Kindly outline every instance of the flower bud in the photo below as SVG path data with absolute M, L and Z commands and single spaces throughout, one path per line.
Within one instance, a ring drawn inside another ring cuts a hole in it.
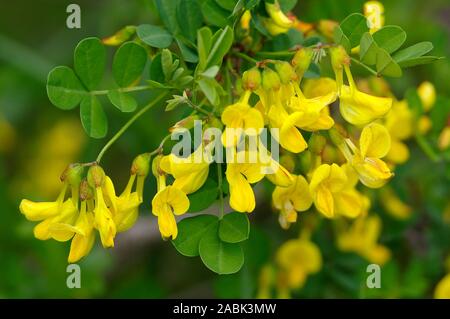
M 310 139 L 309 140 L 309 147 L 310 151 L 314 154 L 319 155 L 321 154 L 327 142 L 325 137 L 319 134 L 312 134 Z
M 79 189 L 79 194 L 81 201 L 89 200 L 93 198 L 94 194 L 92 189 L 89 185 L 88 181 L 85 179 L 83 179 L 80 184 Z
M 102 43 L 106 45 L 115 46 L 117 46 L 123 43 L 128 40 L 134 35 L 136 31 L 136 27 L 134 26 L 126 26 L 118 31 L 113 35 L 109 37 L 102 39 Z
M 287 169 L 290 173 L 293 173 L 295 169 L 295 160 L 293 156 L 289 154 L 285 154 L 287 155 L 282 155 L 280 158 L 280 165 Z
M 132 164 L 131 170 L 131 174 L 134 175 L 140 176 L 144 176 L 144 177 L 148 175 L 150 167 L 149 163 L 150 161 L 150 155 L 149 153 L 145 153 L 137 156 L 134 160 Z
M 447 149 L 450 145 L 450 126 L 446 126 L 442 131 L 439 136 L 438 141 L 438 145 L 439 149 L 443 151 Z
M 287 84 L 291 82 L 292 81 L 297 81 L 299 77 L 298 76 L 295 72 L 291 64 L 285 61 L 277 61 L 275 64 L 275 68 L 279 76 L 281 81 L 283 84 Z
M 77 187 L 80 183 L 81 182 L 82 176 L 84 169 L 80 164 L 70 164 L 64 171 L 60 177 L 61 181 L 65 182 L 72 186 Z
M 336 126 L 330 129 L 329 131 L 329 135 L 332 142 L 337 146 L 341 145 L 345 143 L 344 139 L 347 135 L 347 134 L 342 127 L 336 125 Z
M 103 187 L 105 177 L 105 173 L 103 169 L 99 166 L 95 165 L 90 167 L 88 171 L 87 178 L 89 185 L 93 188 Z
M 423 108 L 425 112 L 429 111 L 433 106 L 435 104 L 436 98 L 436 93 L 434 85 L 431 83 L 426 81 L 426 82 L 421 83 L 419 87 L 417 88 L 417 92 L 419 96 L 422 103 Z
M 153 159 L 152 164 L 152 173 L 155 177 L 159 177 L 159 176 L 164 174 L 160 167 L 160 162 L 163 157 L 163 155 L 159 154 Z
M 259 89 L 262 80 L 261 79 L 261 73 L 258 68 L 259 67 L 254 67 L 244 72 L 242 78 L 242 86 L 244 90 L 248 90 L 255 91 L 255 90 Z
M 200 120 L 200 116 L 198 115 L 191 115 L 181 120 L 176 123 L 170 128 L 169 129 L 170 134 L 178 129 L 187 129 L 189 130 L 193 128 L 196 120 Z
M 300 79 L 301 79 L 306 71 L 309 67 L 313 56 L 313 52 L 312 48 L 300 48 L 296 53 L 293 58 L 291 63 L 294 67 L 295 71 Z
M 343 46 L 338 45 L 340 46 L 332 47 L 330 48 L 331 62 L 333 69 L 336 73 L 336 70 L 343 70 L 344 65 L 349 65 L 350 63 L 350 58 L 347 53 Z
M 262 75 L 262 83 L 264 90 L 271 91 L 271 90 L 276 91 L 280 90 L 281 84 L 280 78 L 279 76 L 276 72 L 271 69 L 267 67 L 263 70 Z

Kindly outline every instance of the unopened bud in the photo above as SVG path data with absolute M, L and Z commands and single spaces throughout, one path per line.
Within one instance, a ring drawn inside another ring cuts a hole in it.
M 259 67 L 254 67 L 244 72 L 242 78 L 242 86 L 244 90 L 249 90 L 253 91 L 258 90 L 260 86 L 262 81 L 261 77 L 261 73 L 258 68 Z
M 137 156 L 132 163 L 131 172 L 132 175 L 143 176 L 147 176 L 149 172 L 150 166 L 149 161 L 150 163 L 150 155 L 149 153 L 145 153 Z
M 271 90 L 276 91 L 280 90 L 281 85 L 281 81 L 279 76 L 276 72 L 271 69 L 267 67 L 263 70 L 262 75 L 262 83 L 264 90 L 271 91 Z
M 286 154 L 287 155 L 282 155 L 280 158 L 280 164 L 285 168 L 291 173 L 293 173 L 295 169 L 295 160 L 293 156 Z
M 160 167 L 160 162 L 163 157 L 164 156 L 160 154 L 155 157 L 152 162 L 152 173 L 155 177 L 159 177 L 159 176 L 164 174 Z
M 302 78 L 304 74 L 308 69 L 311 63 L 313 55 L 313 51 L 312 48 L 300 48 L 296 53 L 293 58 L 291 63 L 294 67 L 295 71 L 300 79 Z
M 60 177 L 61 181 L 65 182 L 72 186 L 77 187 L 78 187 L 81 181 L 84 168 L 79 164 L 70 164 L 64 171 Z
M 344 140 L 347 135 L 344 129 L 341 127 L 337 125 L 334 126 L 336 127 L 331 128 L 328 133 L 332 142 L 337 146 L 341 145 L 346 142 Z
M 94 194 L 92 189 L 89 185 L 88 181 L 85 179 L 83 179 L 80 184 L 79 188 L 80 200 L 83 201 L 92 199 Z
M 435 88 L 433 84 L 427 81 L 421 83 L 419 87 L 417 88 L 417 92 L 421 100 L 423 108 L 425 112 L 429 111 L 433 106 L 435 104 L 436 98 L 436 93 Z
M 105 177 L 105 173 L 103 169 L 99 166 L 95 165 L 90 167 L 88 171 L 87 178 L 89 185 L 93 188 L 103 187 Z
M 275 64 L 275 68 L 279 76 L 281 81 L 283 84 L 287 84 L 291 82 L 292 81 L 297 81 L 299 77 L 298 76 L 295 72 L 291 64 L 285 61 L 277 61 Z
M 312 134 L 308 144 L 311 152 L 317 155 L 321 154 L 327 142 L 325 137 L 319 134 L 313 133 L 315 134 Z

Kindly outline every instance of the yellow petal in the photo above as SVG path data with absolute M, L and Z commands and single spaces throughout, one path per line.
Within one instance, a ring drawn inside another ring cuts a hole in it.
M 77 234 L 73 237 L 71 244 L 70 251 L 68 258 L 68 263 L 76 263 L 82 258 L 88 255 L 92 248 L 95 241 L 95 235 L 92 231 L 85 236 Z
M 392 140 L 391 141 L 391 147 L 387 155 L 386 156 L 386 160 L 395 164 L 401 164 L 407 161 L 410 155 L 407 145 L 399 141 L 399 140 L 394 139 Z
M 356 89 L 352 90 L 349 86 L 343 86 L 340 98 L 340 111 L 343 118 L 348 122 L 354 125 L 362 126 L 382 117 L 388 113 L 392 105 L 392 98 L 377 97 L 361 92 Z
M 138 217 L 139 209 L 139 205 L 141 204 L 141 200 L 136 192 L 134 192 L 127 196 L 119 196 L 117 203 L 117 211 L 114 215 L 113 218 L 117 228 L 117 232 L 122 232 L 127 230 L 131 228 L 135 223 Z
M 112 215 L 106 204 L 104 200 L 103 195 L 101 188 L 96 188 L 96 206 L 94 210 L 95 220 L 95 227 L 98 229 L 103 247 L 107 248 L 108 247 L 114 247 L 114 238 L 116 234 L 116 227 L 112 217 Z
M 434 291 L 434 298 L 439 299 L 450 299 L 450 274 L 448 274 L 438 282 Z
M 230 206 L 235 210 L 239 212 L 252 212 L 255 207 L 255 197 L 252 189 L 249 182 L 239 173 L 230 173 L 227 168 L 227 174 L 226 174 L 230 189 Z
M 384 185 L 393 175 L 388 167 L 385 162 L 377 158 L 367 158 L 363 160 L 357 153 L 353 158 L 352 164 L 359 176 L 361 182 L 368 187 L 373 188 L 378 188 Z
M 347 217 L 352 218 L 356 218 L 364 212 L 365 205 L 364 200 L 365 202 L 364 196 L 354 189 L 350 189 L 339 192 L 337 196 L 335 196 L 336 212 L 341 215 Z
M 35 202 L 25 199 L 23 199 L 20 204 L 19 208 L 22 214 L 24 214 L 27 219 L 31 221 L 40 221 L 45 219 L 56 215 L 59 213 L 60 205 L 58 202 Z
M 306 98 L 312 98 L 322 96 L 324 96 L 328 94 L 337 92 L 336 80 L 326 77 L 315 79 L 309 79 L 304 82 L 303 87 L 303 92 Z
M 334 217 L 334 200 L 332 194 L 329 189 L 324 187 L 325 186 L 321 186 L 316 189 L 316 191 L 314 194 L 314 203 L 318 211 L 324 215 L 325 217 L 330 218 Z
M 190 194 L 195 192 L 202 187 L 206 180 L 208 176 L 209 172 L 209 166 L 206 166 L 206 168 L 202 170 L 185 175 L 175 179 L 173 186 L 181 190 L 186 194 Z
M 158 219 L 158 223 L 159 229 L 161 234 L 164 239 L 172 238 L 172 240 L 176 239 L 178 232 L 176 221 L 174 216 L 170 210 L 166 208 L 159 212 Z
M 373 123 L 364 127 L 361 134 L 360 139 L 360 149 L 362 157 L 368 157 L 381 158 L 385 156 L 389 151 L 391 146 L 391 139 L 389 133 L 385 127 L 377 123 Z
M 182 215 L 188 210 L 190 205 L 189 200 L 187 196 L 184 192 L 179 189 L 172 186 L 168 186 L 156 194 L 152 201 L 152 211 L 154 215 L 159 216 L 160 213 L 167 210 L 176 215 Z
M 294 189 L 291 198 L 292 202 L 296 211 L 305 211 L 309 209 L 312 204 L 313 200 L 309 190 L 309 186 L 306 180 L 302 175 L 296 176 Z

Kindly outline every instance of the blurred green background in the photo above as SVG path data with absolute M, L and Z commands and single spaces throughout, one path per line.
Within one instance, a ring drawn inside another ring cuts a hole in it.
M 257 275 L 262 265 L 271 260 L 275 250 L 283 241 L 297 236 L 295 229 L 284 233 L 277 224 L 277 215 L 271 212 L 269 192 L 259 201 L 257 210 L 252 215 L 251 237 L 246 248 L 246 264 L 238 274 L 220 277 L 207 270 L 198 258 L 189 258 L 179 255 L 170 243 L 162 241 L 157 231 L 156 219 L 150 217 L 150 199 L 155 190 L 154 183 L 147 181 L 146 194 L 147 202 L 142 207 L 140 220 L 132 230 L 118 236 L 115 249 L 106 251 L 97 244 L 91 254 L 80 263 L 82 270 L 82 289 L 68 289 L 66 285 L 66 260 L 70 243 L 42 242 L 33 238 L 32 225 L 19 213 L 18 206 L 22 198 L 41 200 L 54 198 L 59 190 L 59 175 L 69 162 L 92 161 L 105 141 L 88 140 L 82 129 L 76 111 L 64 112 L 53 107 L 48 100 L 45 88 L 47 72 L 56 65 L 71 65 L 73 49 L 80 39 L 90 36 L 107 37 L 125 25 L 158 22 L 151 0 L 128 0 L 76 1 L 81 6 L 82 29 L 69 29 L 65 26 L 67 5 L 75 1 L 55 0 L 2 1 L 0 8 L 0 289 L 0 298 L 91 297 L 157 298 L 174 297 L 254 297 L 257 289 Z M 433 163 L 415 146 L 411 145 L 411 160 L 397 169 L 392 185 L 405 201 L 414 207 L 413 218 L 402 223 L 383 213 L 381 208 L 373 207 L 383 218 L 383 231 L 381 242 L 393 251 L 393 259 L 383 267 L 381 290 L 369 291 L 361 287 L 365 282 L 367 262 L 355 255 L 341 253 L 336 248 L 328 225 L 323 223 L 313 239 L 321 248 L 325 265 L 320 273 L 310 277 L 305 287 L 292 295 L 298 297 L 431 297 L 435 283 L 444 276 L 444 259 L 450 252 L 450 227 L 443 222 L 442 216 L 449 197 L 450 168 L 444 163 Z M 408 32 L 406 45 L 426 40 L 434 43 L 436 56 L 450 56 L 450 3 L 446 0 L 396 0 L 384 1 L 386 24 L 397 24 Z M 104 169 L 116 180 L 120 189 L 126 183 L 128 168 L 135 155 L 155 148 L 177 116 L 164 114 L 161 110 L 152 110 L 121 138 L 104 158 Z M 404 91 L 426 80 L 434 83 L 439 95 L 449 96 L 450 63 L 445 59 L 430 65 L 408 69 L 400 80 L 388 80 L 400 99 Z M 320 19 L 341 20 L 353 12 L 361 12 L 364 1 L 344 1 L 300 0 L 295 11 L 301 21 L 314 22 Z M 107 108 L 110 125 L 110 134 L 118 129 L 129 117 L 112 108 Z

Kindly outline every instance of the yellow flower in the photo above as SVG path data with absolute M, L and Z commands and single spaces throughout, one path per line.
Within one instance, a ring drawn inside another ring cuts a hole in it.
M 446 276 L 442 278 L 436 286 L 435 290 L 434 291 L 434 298 L 439 299 L 450 299 L 450 274 L 447 274 Z
M 354 82 L 348 65 L 345 65 L 344 68 L 346 72 L 349 83 L 349 86 L 343 85 L 340 90 L 340 112 L 343 118 L 348 122 L 354 125 L 361 126 L 365 125 L 373 121 L 386 115 L 392 107 L 392 98 L 379 97 L 373 96 L 362 92 L 358 90 Z
M 158 222 L 160 233 L 164 239 L 172 238 L 172 240 L 176 239 L 178 232 L 176 221 L 174 215 L 183 215 L 189 208 L 189 200 L 184 192 L 172 186 L 168 186 L 159 190 L 152 201 L 152 213 L 158 217 Z
M 171 185 L 166 187 L 166 177 L 160 166 L 162 160 L 162 156 L 157 156 L 153 162 L 153 173 L 157 179 L 158 191 L 152 201 L 152 214 L 158 217 L 158 224 L 161 235 L 164 239 L 172 238 L 172 240 L 176 239 L 178 232 L 177 224 L 174 215 L 182 215 L 189 209 L 190 203 L 186 194 L 181 190 Z
M 410 217 L 412 212 L 412 208 L 405 203 L 394 193 L 393 189 L 389 187 L 384 187 L 386 188 L 382 188 L 380 192 L 381 204 L 390 215 L 400 220 L 404 220 Z
M 116 226 L 114 222 L 112 214 L 110 210 L 107 205 L 104 195 L 103 188 L 105 184 L 106 176 L 103 170 L 100 166 L 96 165 L 91 167 L 88 172 L 88 181 L 90 186 L 94 189 L 95 201 L 94 213 L 95 227 L 99 232 L 102 244 L 104 248 L 110 247 L 114 247 L 114 238 L 116 234 Z M 106 187 L 107 191 L 111 192 L 110 187 Z M 108 194 L 108 197 L 112 197 L 114 194 Z
M 279 135 L 273 135 L 279 142 L 282 147 L 287 150 L 294 153 L 299 153 L 305 150 L 309 146 L 303 137 L 303 136 L 299 130 L 295 125 L 298 120 L 298 114 L 291 114 L 290 116 L 281 103 L 278 102 L 270 107 L 268 114 L 269 121 L 271 128 L 279 128 Z
M 359 150 L 355 149 L 355 153 L 352 159 L 351 163 L 358 174 L 361 182 L 368 187 L 373 188 L 378 188 L 384 185 L 393 175 L 389 168 L 384 161 L 380 159 L 386 155 L 390 148 L 390 137 L 389 133 L 384 126 L 376 123 L 373 123 L 363 128 L 359 142 L 360 146 Z
M 382 265 L 388 261 L 391 255 L 390 250 L 386 247 L 377 243 L 381 230 L 381 219 L 377 216 L 364 217 L 364 216 L 354 221 L 348 230 L 339 233 L 337 243 L 340 250 L 347 252 L 355 252 L 370 262 Z
M 251 12 L 248 10 L 246 10 L 243 14 L 240 20 L 240 24 L 242 28 L 242 29 L 247 30 L 250 28 L 250 23 L 252 16 L 251 17 Z
M 420 116 L 417 122 L 417 129 L 419 133 L 420 134 L 424 135 L 428 133 L 432 127 L 432 122 L 430 118 L 426 115 L 421 115 L 423 116 Z
M 377 1 L 367 1 L 364 5 L 364 9 L 363 9 L 365 17 L 367 18 L 370 30 L 370 33 L 373 33 L 380 29 L 384 24 L 384 8 L 381 2 Z
M 276 254 L 276 261 L 282 272 L 286 274 L 288 286 L 292 289 L 297 289 L 303 287 L 308 275 L 316 273 L 322 268 L 322 257 L 319 249 L 315 244 L 308 240 L 302 239 L 298 239 L 296 240 L 290 240 L 284 243 L 279 249 Z
M 324 164 L 320 165 L 313 173 L 309 187 L 313 198 L 314 203 L 318 211 L 328 218 L 334 217 L 335 213 L 335 205 L 336 197 L 344 188 L 347 182 L 347 177 L 343 169 L 336 164 L 330 164 L 332 165 Z
M 409 157 L 409 149 L 403 141 L 411 137 L 413 130 L 413 118 L 411 110 L 410 110 L 406 101 L 394 101 L 391 111 L 387 115 L 384 124 L 391 137 L 391 147 L 385 158 L 390 162 L 397 164 L 404 163 Z
M 229 147 L 237 145 L 243 133 L 250 135 L 259 134 L 260 130 L 264 127 L 264 120 L 260 112 L 255 108 L 251 107 L 248 103 L 251 93 L 248 89 L 237 103 L 227 106 L 223 112 L 221 117 L 222 121 L 226 127 L 222 137 L 222 142 L 225 147 Z
M 280 211 L 279 222 L 282 228 L 287 229 L 291 223 L 295 223 L 297 220 L 297 212 L 305 211 L 309 209 L 312 203 L 312 198 L 310 194 L 308 184 L 305 178 L 301 175 L 292 175 L 294 182 L 290 187 L 281 187 L 277 186 L 272 194 L 272 200 L 275 208 Z
M 245 161 L 241 163 L 235 161 L 227 164 L 226 177 L 229 184 L 230 194 L 230 206 L 235 210 L 239 212 L 247 212 L 249 213 L 253 211 L 255 207 L 255 197 L 252 188 L 250 184 L 258 182 L 265 177 L 260 163 L 251 163 L 249 159 L 252 158 L 249 152 L 240 151 L 236 158 L 242 157 Z
M 208 176 L 209 170 L 209 162 L 205 158 L 206 154 L 203 153 L 204 147 L 200 147 L 187 158 L 182 158 L 177 156 L 172 153 L 162 158 L 160 164 L 161 169 L 165 172 L 172 175 L 175 179 L 173 186 L 181 190 L 186 194 L 190 194 L 196 191 L 203 186 Z
M 85 256 L 88 255 L 92 248 L 95 241 L 94 224 L 94 215 L 93 210 L 87 211 L 87 206 L 92 206 L 92 202 L 88 204 L 87 201 L 81 201 L 81 207 L 80 212 L 77 220 L 74 227 L 66 224 L 61 226 L 66 228 L 75 232 L 75 235 L 72 239 L 70 251 L 68 259 L 68 263 L 74 263 L 78 261 Z
M 335 203 L 336 213 L 345 217 L 354 218 L 367 213 L 370 205 L 370 201 L 368 197 L 360 193 L 356 188 L 358 181 L 358 176 L 353 168 L 347 163 L 341 166 L 345 173 L 347 177 L 347 181 L 343 188 L 335 198 Z
M 436 99 L 436 93 L 435 88 L 433 84 L 427 81 L 426 81 L 422 83 L 421 83 L 417 89 L 417 92 L 421 100 L 424 111 L 427 112 L 434 106 Z

